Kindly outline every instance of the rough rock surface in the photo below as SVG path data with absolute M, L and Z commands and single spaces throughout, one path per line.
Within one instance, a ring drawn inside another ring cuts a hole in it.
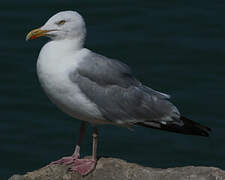
M 196 167 L 192 166 L 182 167 L 163 169 L 159 169 L 141 166 L 133 163 L 129 163 L 123 160 L 114 158 L 99 158 L 96 168 L 92 173 L 84 177 L 76 173 L 73 173 L 68 170 L 70 166 L 54 165 L 49 165 L 37 170 L 28 173 L 24 175 L 16 175 L 12 176 L 9 180 L 82 180 L 142 180 L 225 180 L 225 171 L 218 168 L 212 167 Z

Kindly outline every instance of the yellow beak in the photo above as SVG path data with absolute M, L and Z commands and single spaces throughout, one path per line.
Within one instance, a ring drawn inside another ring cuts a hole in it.
M 35 29 L 28 33 L 26 37 L 26 42 L 28 40 L 32 40 L 42 36 L 45 36 L 48 31 L 49 33 L 49 30 L 42 30 L 39 28 L 37 29 Z

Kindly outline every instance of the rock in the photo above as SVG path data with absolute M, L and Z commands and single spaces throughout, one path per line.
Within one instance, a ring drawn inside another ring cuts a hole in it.
M 16 175 L 12 176 L 9 180 L 225 180 L 225 171 L 218 168 L 212 167 L 196 167 L 192 166 L 182 167 L 163 169 L 159 169 L 141 166 L 133 163 L 129 163 L 123 160 L 114 158 L 99 158 L 96 168 L 92 173 L 84 177 L 83 177 L 77 173 L 72 172 L 68 171 L 70 166 L 56 165 L 48 165 L 38 170 L 33 171 L 28 173 L 24 175 Z

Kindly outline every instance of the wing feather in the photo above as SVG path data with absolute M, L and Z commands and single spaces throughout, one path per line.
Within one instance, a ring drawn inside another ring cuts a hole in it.
M 91 53 L 89 57 L 88 55 L 85 60 L 80 63 L 77 71 L 70 73 L 70 79 L 79 86 L 79 87 L 89 100 L 96 104 L 106 120 L 111 121 L 115 123 L 126 124 L 130 124 L 139 122 L 152 121 L 173 121 L 174 117 L 180 117 L 179 112 L 175 106 L 168 101 L 169 95 L 161 93 L 141 84 L 140 82 L 133 77 L 130 68 L 126 65 L 119 61 L 107 58 L 103 56 L 93 53 Z

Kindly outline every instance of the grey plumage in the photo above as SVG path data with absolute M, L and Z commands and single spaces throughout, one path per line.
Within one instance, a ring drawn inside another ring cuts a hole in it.
M 180 115 L 178 110 L 169 100 L 170 96 L 166 94 L 156 91 L 144 85 L 133 76 L 130 68 L 125 64 L 119 61 L 105 57 L 95 53 L 91 52 L 79 63 L 79 65 L 75 71 L 70 72 L 69 76 L 71 81 L 77 85 L 85 96 L 93 103 L 97 106 L 106 122 L 114 124 L 119 124 L 123 126 L 137 125 L 179 133 L 204 136 L 208 136 L 211 129 L 205 126 L 203 126 Z
M 110 59 L 95 53 L 90 53 L 79 65 L 78 69 L 74 72 L 70 72 L 70 79 L 79 86 L 80 89 L 91 102 L 95 103 L 105 119 L 113 123 L 128 125 L 140 122 L 150 122 L 153 126 L 170 121 L 171 122 L 182 125 L 182 121 L 180 121 L 180 113 L 174 105 L 168 101 L 169 96 L 163 93 L 158 92 L 148 87 L 143 85 L 133 77 L 130 68 L 125 64 L 116 60 Z

